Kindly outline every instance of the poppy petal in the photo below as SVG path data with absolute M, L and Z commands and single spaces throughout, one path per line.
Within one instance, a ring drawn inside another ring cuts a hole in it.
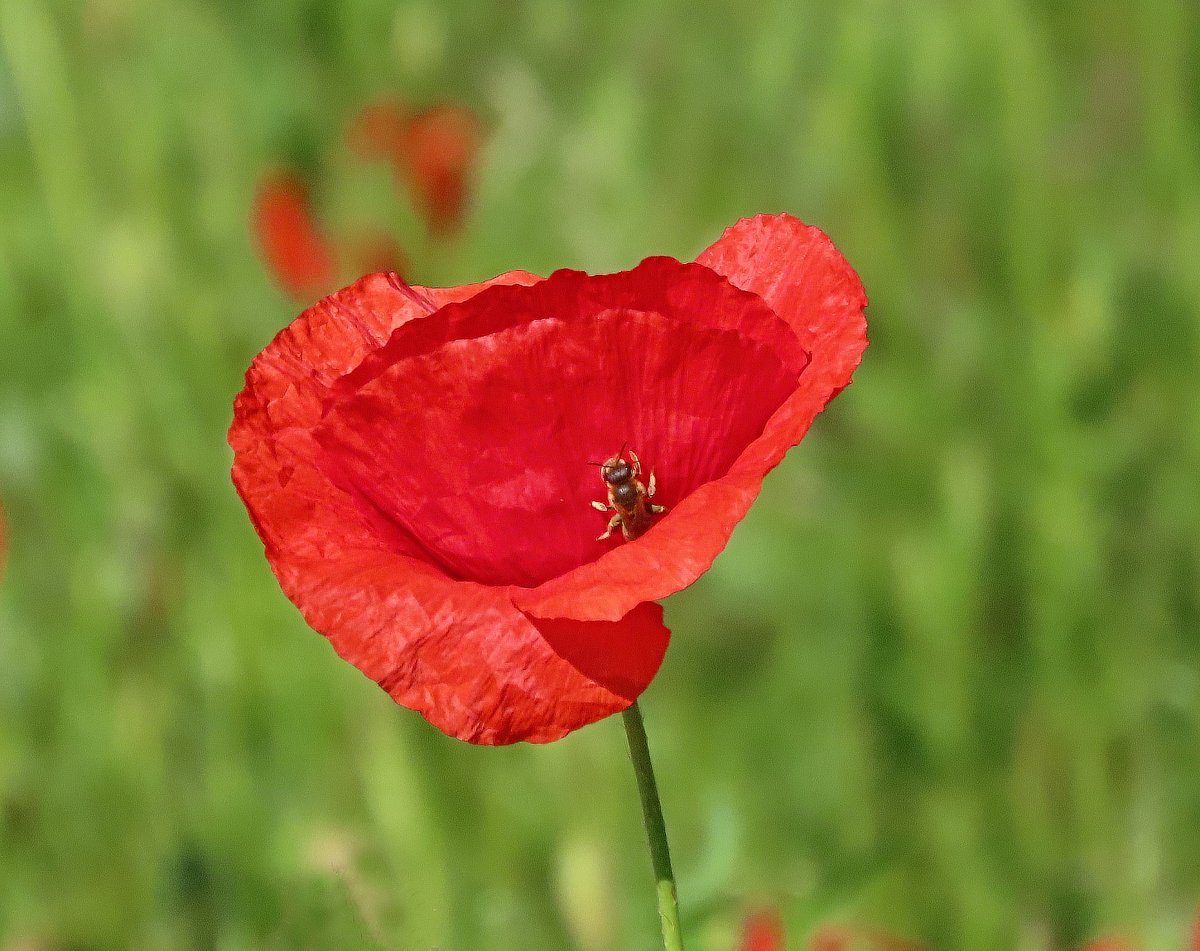
M 364 514 L 397 549 L 419 555 L 456 578 L 495 585 L 533 586 L 596 558 L 604 548 L 595 541 L 606 520 L 591 510 L 590 501 L 604 494 L 598 470 L 586 462 L 607 458 L 625 441 L 641 450 L 659 471 L 660 500 L 669 507 L 726 470 L 791 392 L 809 359 L 788 327 L 755 297 L 737 290 L 706 269 L 659 257 L 625 273 L 595 277 L 565 270 L 532 287 L 499 287 L 399 330 L 386 345 L 333 389 L 340 396 L 315 434 L 325 453 L 317 463 L 333 483 L 357 500 Z
M 417 710 L 445 732 L 478 743 L 550 740 L 627 706 L 653 677 L 669 638 L 657 605 L 637 606 L 615 624 L 532 619 L 515 609 L 503 590 L 454 582 L 421 561 L 382 544 L 349 496 L 333 489 L 313 462 L 320 450 L 313 436 L 332 384 L 385 342 L 398 327 L 497 283 L 530 284 L 540 279 L 523 272 L 511 272 L 485 284 L 443 290 L 408 287 L 391 274 L 373 275 L 316 304 L 277 336 L 252 365 L 237 401 L 229 439 L 235 453 L 233 476 L 283 590 L 337 651 L 382 685 L 399 703 Z
M 696 259 L 700 263 L 725 276 L 735 286 L 756 294 L 796 331 L 806 349 L 814 354 L 814 364 L 805 375 L 806 403 L 816 407 L 812 417 L 849 382 L 867 344 L 864 311 L 868 302 L 859 277 L 824 232 L 789 215 L 764 216 L 741 220 Z
M 449 289 L 409 287 L 392 274 L 373 274 L 312 306 L 280 332 L 248 368 L 245 387 L 236 399 L 229 441 L 236 455 L 232 475 L 268 550 L 297 551 L 319 557 L 331 546 L 380 547 L 376 538 L 365 529 L 351 501 L 332 491 L 313 463 L 319 450 L 312 433 L 320 422 L 333 384 L 386 342 L 395 329 L 448 303 L 469 298 L 488 286 L 503 283 L 533 283 L 541 279 L 525 272 L 509 272 L 488 282 Z
M 726 474 L 697 488 L 642 536 L 531 590 L 514 593 L 515 603 L 534 616 L 558 616 L 569 609 L 575 617 L 615 620 L 640 601 L 659 600 L 690 585 L 709 568 L 760 491 L 763 478 L 804 435 L 817 415 L 850 380 L 866 345 L 864 309 L 867 300 L 855 272 L 822 232 L 788 216 L 762 216 L 737 223 L 696 262 L 724 276 L 732 284 L 757 295 L 794 330 L 803 346 L 812 354 L 812 363 L 800 374 L 794 391 L 770 419 L 761 435 L 745 448 Z
M 384 688 L 397 703 L 417 711 L 441 731 L 472 743 L 494 745 L 520 741 L 548 742 L 627 707 L 643 691 L 658 670 L 669 639 L 659 604 L 640 605 L 618 622 L 586 622 L 532 619 L 517 610 L 501 589 L 446 580 L 413 559 L 381 552 L 345 551 L 328 558 L 272 560 L 282 588 L 301 609 L 308 624 L 327 637 L 338 654 Z

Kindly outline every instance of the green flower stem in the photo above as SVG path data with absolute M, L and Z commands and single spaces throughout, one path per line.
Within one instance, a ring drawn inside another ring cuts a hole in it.
M 657 898 L 665 951 L 684 951 L 679 918 L 676 886 L 670 858 L 665 825 L 640 707 L 636 701 L 622 713 L 631 758 L 635 772 L 656 882 Z

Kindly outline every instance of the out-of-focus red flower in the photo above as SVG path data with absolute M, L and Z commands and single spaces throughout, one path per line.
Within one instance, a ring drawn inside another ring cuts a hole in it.
M 482 133 L 478 119 L 472 111 L 459 104 L 440 104 L 413 115 L 404 125 L 397 154 L 400 161 L 398 171 L 407 181 L 417 205 L 423 213 L 433 234 L 446 234 L 461 228 L 467 207 L 469 181 L 482 143 Z
M 408 287 L 394 275 L 372 275 L 309 308 L 255 359 L 235 404 L 233 476 L 284 591 L 342 656 L 446 733 L 474 742 L 549 741 L 630 705 L 659 668 L 669 637 L 657 601 L 693 583 L 710 566 L 759 492 L 763 478 L 803 436 L 818 413 L 850 380 L 866 344 L 863 291 L 858 277 L 824 234 L 788 216 L 760 217 L 735 224 L 692 265 L 659 256 L 621 273 L 598 276 L 563 270 L 545 279 L 513 271 L 482 284 L 445 289 Z M 665 512 L 634 542 L 596 541 L 608 518 L 589 507 L 605 487 L 594 465 L 627 445 L 654 471 Z
M 808 937 L 808 951 L 849 951 L 853 947 L 869 948 L 875 951 L 922 951 L 922 945 L 880 930 L 861 926 L 850 927 L 838 924 L 826 924 L 819 927 Z M 763 911 L 750 916 L 746 919 L 739 951 L 783 951 L 785 944 L 785 934 L 783 925 L 777 914 L 771 911 Z
M 280 285 L 289 295 L 301 300 L 311 300 L 334 287 L 336 263 L 332 247 L 320 230 L 312 214 L 308 189 L 296 175 L 287 171 L 277 171 L 263 180 L 256 194 L 253 216 L 253 227 L 267 262 Z
M 786 938 L 783 924 L 777 912 L 772 909 L 762 909 L 747 916 L 744 922 L 740 941 L 738 945 L 739 951 L 785 951 L 785 942 Z
M 1200 914 L 1198 914 L 1191 931 L 1191 951 L 1200 951 Z
M 468 203 L 469 183 L 482 143 L 481 123 L 473 111 L 459 103 L 442 103 L 412 113 L 400 99 L 391 98 L 369 104 L 352 120 L 347 129 L 347 140 L 351 150 L 361 158 L 390 161 L 398 179 L 405 183 L 431 232 L 443 236 L 461 227 Z

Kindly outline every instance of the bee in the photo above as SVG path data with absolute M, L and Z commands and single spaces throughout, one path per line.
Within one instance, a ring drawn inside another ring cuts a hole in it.
M 628 454 L 629 460 L 625 459 L 625 446 L 620 452 L 601 463 L 590 463 L 601 467 L 601 476 L 607 486 L 607 502 L 591 501 L 592 507 L 602 512 L 614 512 L 604 533 L 598 537 L 598 541 L 608 539 L 616 528 L 620 527 L 625 541 L 631 541 L 642 535 L 652 526 L 652 516 L 666 511 L 664 507 L 650 502 L 656 491 L 655 474 L 651 471 L 647 484 L 643 485 L 639 478 L 642 470 L 638 456 L 631 449 Z

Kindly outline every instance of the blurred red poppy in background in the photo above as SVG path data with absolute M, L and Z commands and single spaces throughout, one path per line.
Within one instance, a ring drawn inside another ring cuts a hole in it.
M 739 951 L 785 951 L 785 933 L 783 924 L 777 912 L 770 909 L 762 909 L 747 916 L 744 922 L 742 933 L 738 946 Z
M 923 945 L 917 942 L 897 937 L 881 930 L 859 926 L 851 926 L 827 924 L 819 927 L 811 934 L 808 945 L 809 951 L 849 951 L 853 948 L 869 948 L 875 951 L 922 951 Z M 1124 938 L 1115 936 L 1105 936 L 1082 946 L 1078 951 L 1133 951 L 1134 945 Z M 752 916 L 746 923 L 743 940 L 739 947 L 740 951 L 747 951 L 760 947 L 749 942 L 750 937 L 759 935 L 760 919 Z M 1190 935 L 1189 951 L 1200 951 L 1200 918 L 1196 919 Z M 777 944 L 766 943 L 761 946 L 767 949 L 782 948 L 783 933 L 781 927 Z M 761 919 L 770 924 L 770 912 Z
M 293 173 L 283 169 L 269 174 L 259 186 L 254 203 L 253 222 L 254 231 L 267 262 L 283 290 L 299 300 L 310 300 L 328 292 L 334 285 L 336 266 L 335 254 L 329 241 L 321 232 L 312 212 L 309 188 Z
M 440 103 L 412 113 L 399 99 L 386 99 L 367 105 L 349 125 L 347 136 L 351 149 L 362 158 L 390 161 L 399 181 L 406 184 L 431 233 L 443 236 L 460 229 L 464 222 L 468 202 L 470 177 L 474 170 L 483 139 L 481 122 L 473 111 L 460 103 Z
M 402 101 L 394 97 L 367 105 L 350 123 L 346 135 L 350 149 L 361 159 L 388 161 L 398 181 L 411 193 L 413 202 L 433 235 L 447 235 L 462 228 L 468 203 L 470 180 L 482 142 L 482 127 L 474 112 L 460 104 L 444 103 L 411 113 Z M 335 289 L 340 266 L 358 265 L 354 273 L 405 272 L 409 261 L 397 241 L 383 230 L 368 230 L 336 243 L 323 232 L 313 212 L 309 187 L 294 171 L 276 170 L 264 179 L 256 194 L 252 226 L 268 265 L 282 289 L 296 300 L 308 302 Z
M 370 276 L 309 308 L 255 359 L 235 404 L 233 476 L 284 591 L 343 657 L 446 733 L 474 742 L 549 741 L 628 706 L 656 674 L 669 639 L 657 601 L 691 584 L 709 567 L 759 492 L 763 478 L 803 436 L 817 414 L 850 380 L 866 344 L 863 287 L 826 235 L 786 215 L 741 221 L 690 265 L 659 256 L 621 273 L 597 276 L 563 270 L 545 279 L 513 271 L 482 284 L 446 289 L 410 287 L 391 274 Z M 664 514 L 634 542 L 596 541 L 608 518 L 589 507 L 605 488 L 594 465 L 627 445 L 655 470 Z
M 415 114 L 405 127 L 400 143 L 401 173 L 406 177 L 418 208 L 423 212 L 431 232 L 437 236 L 457 231 L 463 224 L 467 206 L 469 176 L 473 171 L 482 142 L 482 130 L 474 112 L 458 104 L 441 104 Z

